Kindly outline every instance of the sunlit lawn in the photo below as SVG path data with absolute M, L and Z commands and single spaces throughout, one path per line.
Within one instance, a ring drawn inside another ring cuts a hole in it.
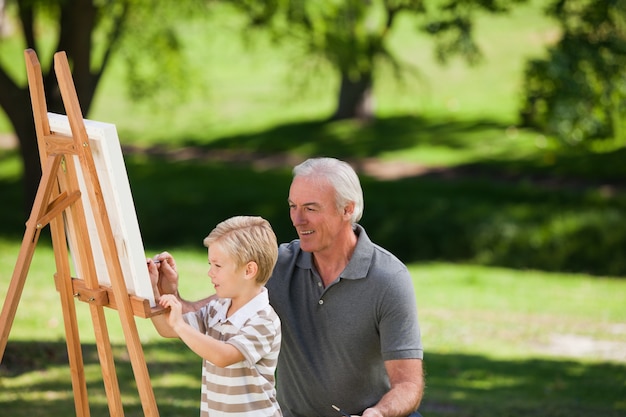
M 626 341 L 626 309 L 624 305 L 626 282 L 618 279 L 440 263 L 414 263 L 409 266 L 414 279 L 424 341 L 428 386 L 422 409 L 428 416 L 494 416 L 531 414 L 537 416 L 581 416 L 586 415 L 621 416 L 626 410 Z M 73 399 L 64 350 L 62 318 L 58 298 L 51 279 L 53 260 L 51 249 L 44 244 L 38 247 L 11 333 L 4 362 L 0 370 L 0 407 L 10 416 L 65 415 L 73 413 Z M 162 416 L 196 413 L 199 397 L 200 362 L 181 342 L 160 339 L 148 320 L 136 319 Z M 93 416 L 107 416 L 105 397 L 97 364 L 93 333 L 86 305 L 79 303 L 77 307 L 82 335 Z M 142 415 L 116 312 L 107 310 L 109 329 L 114 345 L 119 378 L 128 415 Z M 181 293 L 191 299 L 208 293 L 205 255 L 202 250 L 175 250 L 182 278 Z M 12 270 L 17 244 L 4 242 L 0 259 L 2 271 Z M 4 299 L 7 281 L 3 272 L 0 298 Z

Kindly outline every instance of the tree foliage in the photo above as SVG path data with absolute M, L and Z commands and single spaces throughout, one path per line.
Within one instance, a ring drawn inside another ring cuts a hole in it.
M 562 38 L 555 46 L 549 49 L 547 58 L 529 62 L 525 74 L 525 96 L 521 113 L 523 124 L 541 129 L 558 137 L 563 143 L 571 145 L 583 145 L 598 139 L 613 137 L 626 141 L 626 0 L 557 0 L 550 5 L 547 13 L 557 19 L 562 31 Z
M 16 28 L 12 37 L 22 37 L 24 48 L 36 50 L 42 65 L 43 77 L 49 112 L 65 113 L 52 65 L 53 53 L 57 51 L 65 51 L 69 60 L 78 97 L 83 115 L 87 117 L 97 88 L 104 72 L 109 67 L 113 53 L 125 56 L 132 93 L 137 97 L 145 97 L 148 92 L 161 90 L 167 86 L 178 86 L 184 64 L 175 28 L 177 21 L 174 16 L 192 17 L 196 9 L 205 5 L 203 0 L 190 0 L 177 2 L 141 0 L 6 0 L 2 18 Z M 29 208 L 34 197 L 41 173 L 29 93 L 25 78 L 12 75 L 9 62 L 5 61 L 0 64 L 0 105 L 7 115 L 18 138 L 24 168 L 25 208 Z M 140 64 L 146 58 L 153 62 L 148 67 Z M 20 56 L 10 56 L 8 60 L 24 59 Z M 159 68 L 155 73 L 145 68 Z
M 416 30 L 432 35 L 436 41 L 436 54 L 443 61 L 456 53 L 475 63 L 481 55 L 473 36 L 473 21 L 479 12 L 505 13 L 515 4 L 526 0 L 448 0 L 426 2 L 422 0 L 318 0 L 314 1 L 300 0 L 228 0 L 247 14 L 251 26 L 270 30 L 278 41 L 299 42 L 310 55 L 320 57 L 333 67 L 341 80 L 336 109 L 333 118 L 338 119 L 359 117 L 364 118 L 371 117 L 373 112 L 371 93 L 377 66 L 384 62 L 391 65 L 399 74 L 404 67 L 401 57 L 394 54 L 388 46 L 388 38 L 400 16 L 406 15 L 414 18 Z

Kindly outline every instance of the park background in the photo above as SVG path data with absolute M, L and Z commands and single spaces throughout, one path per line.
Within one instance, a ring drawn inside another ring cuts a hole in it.
M 361 173 L 366 201 L 363 224 L 376 242 L 391 250 L 407 263 L 414 278 L 426 353 L 427 387 L 421 411 L 426 416 L 623 416 L 626 412 L 626 274 L 624 203 L 624 149 L 611 137 L 584 148 L 565 146 L 550 135 L 518 124 L 526 61 L 543 57 L 560 36 L 558 24 L 543 13 L 544 2 L 535 1 L 502 15 L 479 14 L 475 22 L 476 37 L 484 58 L 473 67 L 458 57 L 443 65 L 434 58 L 432 39 L 415 32 L 410 18 L 400 22 L 389 41 L 391 48 L 416 67 L 399 82 L 387 67 L 376 76 L 375 89 L 376 118 L 366 123 L 356 120 L 327 120 L 334 110 L 338 80 L 330 69 L 257 32 L 249 39 L 241 38 L 242 17 L 226 7 L 203 19 L 191 19 L 178 25 L 186 60 L 183 75 L 189 82 L 168 88 L 155 84 L 156 95 L 140 102 L 128 99 L 123 55 L 115 58 L 99 86 L 88 118 L 117 124 L 147 255 L 166 249 L 176 255 L 183 279 L 181 293 L 190 297 L 208 291 L 203 238 L 217 222 L 236 214 L 258 214 L 270 219 L 281 242 L 295 238 L 285 203 L 293 165 L 308 156 L 327 155 L 350 160 Z M 68 415 L 74 414 L 59 301 L 52 280 L 54 258 L 44 236 L 39 244 L 0 371 L 0 407 L 7 416 Z M 199 403 L 200 362 L 180 342 L 159 339 L 149 322 L 138 322 L 162 416 L 195 415 Z M 0 301 L 4 299 L 25 226 L 20 159 L 8 120 L 0 118 L 0 187 L 2 198 L 0 233 Z M 78 305 L 93 415 L 108 415 L 86 306 Z M 115 312 L 108 314 L 127 415 L 142 414 Z M 0 58 L 25 80 L 22 42 L 10 36 L 0 42 Z

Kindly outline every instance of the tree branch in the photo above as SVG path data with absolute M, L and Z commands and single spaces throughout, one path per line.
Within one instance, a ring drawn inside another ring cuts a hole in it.
M 0 94 L 0 107 L 4 110 L 12 121 L 10 113 L 17 106 L 13 105 L 17 102 L 16 97 L 22 93 L 22 89 L 17 85 L 4 69 L 3 67 L 0 67 L 0 91 L 2 91 L 2 94 Z M 21 111 L 21 109 L 17 110 L 17 111 Z
M 34 13 L 33 6 L 31 2 L 17 2 L 18 12 L 24 35 L 27 47 L 31 49 L 36 50 L 36 45 L 34 31 Z
M 110 61 L 110 57 L 117 47 L 124 31 L 125 23 L 130 6 L 128 1 L 125 1 L 122 6 L 122 11 L 113 19 L 112 30 L 106 38 L 108 39 L 108 44 L 104 51 L 101 65 L 98 71 L 94 75 L 96 84 L 98 82 L 104 72 Z

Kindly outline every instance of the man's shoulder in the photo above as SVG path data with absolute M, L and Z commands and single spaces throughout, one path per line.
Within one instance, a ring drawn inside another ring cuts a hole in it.
M 377 244 L 373 244 L 373 254 L 377 259 L 381 259 L 388 263 L 393 264 L 405 266 L 404 262 L 403 262 L 394 254 L 385 248 Z
M 397 271 L 406 269 L 406 265 L 396 256 L 391 252 L 385 248 L 374 242 L 370 239 L 365 230 L 361 225 L 355 225 L 355 231 L 358 237 L 358 243 L 355 251 L 354 262 L 367 264 L 369 268 L 376 270 L 377 274 L 381 274 L 381 269 L 383 275 L 397 273 Z
M 279 245 L 278 258 L 271 277 L 269 281 L 266 283 L 266 287 L 273 288 L 280 281 L 288 280 L 301 251 L 300 248 L 300 243 L 297 239 L 287 243 L 283 243 Z
M 298 258 L 301 252 L 300 243 L 299 239 L 295 239 L 290 242 L 280 244 L 278 252 L 277 267 L 285 267 L 288 265 L 292 265 Z
M 279 244 L 279 256 L 282 255 L 297 254 L 300 250 L 300 243 L 299 239 L 295 239 L 289 242 Z

